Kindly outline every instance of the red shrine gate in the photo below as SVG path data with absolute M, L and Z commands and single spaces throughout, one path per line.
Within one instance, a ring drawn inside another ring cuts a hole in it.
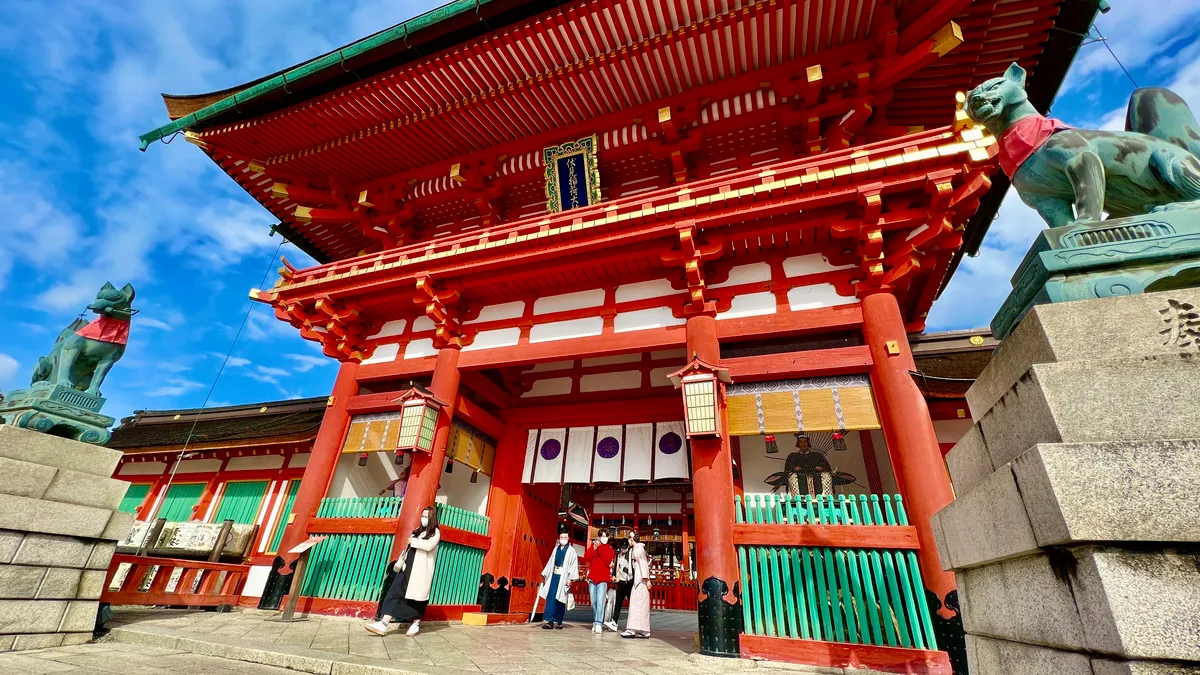
M 167 98 L 176 122 L 143 136 L 143 144 L 181 130 L 282 222 L 275 228 L 321 263 L 306 270 L 286 264 L 275 287 L 250 293 L 343 364 L 282 544 L 285 550 L 314 531 L 404 533 L 434 500 L 486 519 L 486 534 L 450 527 L 452 543 L 479 553 L 485 581 L 508 580 L 507 612 L 528 612 L 558 517 L 562 484 L 587 485 L 594 525 L 606 490 L 690 488 L 693 498 L 680 506 L 680 566 L 695 577 L 703 652 L 947 673 L 947 621 L 935 610 L 955 586 L 937 559 L 928 518 L 953 497 L 930 414 L 910 374 L 915 368 L 907 333 L 921 331 L 930 306 L 958 262 L 966 236 L 978 240 L 1004 190 L 992 187 L 994 139 L 956 117 L 954 94 L 1020 60 L 1030 73 L 1034 104 L 1047 105 L 1095 8 L 1050 0 L 786 0 L 746 3 L 577 1 L 559 8 L 513 0 L 453 4 L 229 95 Z M 401 477 L 390 452 L 411 451 L 411 471 L 398 517 L 330 518 L 331 499 L 362 500 Z M 1062 28 L 1057 56 L 1043 60 L 1043 45 L 1053 27 Z M 451 617 L 473 608 L 462 602 L 442 611 Z

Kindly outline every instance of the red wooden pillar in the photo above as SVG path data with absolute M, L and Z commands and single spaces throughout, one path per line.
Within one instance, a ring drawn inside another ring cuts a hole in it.
M 514 573 L 512 569 L 519 526 L 519 510 L 522 493 L 521 482 L 527 431 L 512 425 L 506 431 L 505 435 L 498 440 L 488 501 L 489 534 L 491 545 L 484 558 L 483 572 L 493 575 L 497 580 L 503 576 L 511 580 Z
M 695 516 L 696 566 L 702 600 L 699 607 L 699 627 L 701 651 L 705 654 L 719 656 L 739 656 L 738 635 L 741 630 L 741 602 L 733 593 L 736 586 L 740 594 L 739 571 L 733 537 L 735 487 L 732 470 L 732 458 L 725 416 L 724 395 L 719 402 L 721 436 L 691 440 L 693 493 L 701 498 L 695 499 Z M 686 334 L 688 357 L 695 356 L 712 365 L 720 364 L 720 350 L 717 338 L 715 317 L 711 315 L 695 315 L 687 319 Z
M 919 543 L 918 560 L 925 586 L 943 600 L 955 587 L 954 575 L 943 570 L 939 562 L 930 517 L 953 500 L 954 496 L 925 399 L 909 373 L 916 369 L 900 310 L 895 297 L 889 293 L 878 293 L 862 299 L 863 333 L 874 362 L 871 374 L 873 388 L 878 401 L 892 465 L 910 522 L 917 530 Z
M 457 401 L 460 377 L 458 366 L 461 347 L 452 344 L 439 349 L 430 387 L 434 396 L 448 404 L 439 415 L 431 452 L 414 452 L 412 466 L 398 523 L 397 534 L 392 546 L 391 559 L 398 557 L 407 545 L 410 533 L 419 526 L 421 513 L 425 507 L 434 504 L 445 465 L 445 458 L 454 406 Z
M 359 363 L 347 362 L 341 365 L 317 436 L 314 441 L 309 461 L 306 466 L 293 506 L 294 521 L 287 525 L 279 549 L 281 555 L 307 538 L 307 526 L 316 513 L 321 501 L 324 497 L 340 456 L 343 440 L 350 417 L 347 411 L 348 400 L 358 393 L 357 375 Z

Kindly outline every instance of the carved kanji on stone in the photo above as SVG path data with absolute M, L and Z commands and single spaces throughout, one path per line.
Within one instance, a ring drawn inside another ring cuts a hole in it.
M 1195 348 L 1200 351 L 1200 314 L 1193 304 L 1172 299 L 1168 299 L 1168 307 L 1159 310 L 1166 327 L 1159 332 L 1163 337 L 1163 345 L 1175 344 L 1181 349 Z

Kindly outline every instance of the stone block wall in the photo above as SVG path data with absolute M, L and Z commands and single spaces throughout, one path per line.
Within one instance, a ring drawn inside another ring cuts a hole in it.
M 1141 295 L 1036 306 L 997 351 L 967 396 L 976 424 L 946 456 L 957 498 L 932 519 L 942 566 L 955 571 L 971 675 L 1200 675 L 1200 315 L 1200 288 Z
M 104 580 L 117 542 L 128 534 L 135 516 L 117 511 L 129 483 L 111 478 L 121 452 L 0 424 L 0 540 L 0 651 L 33 649 L 84 643 L 91 639 Z

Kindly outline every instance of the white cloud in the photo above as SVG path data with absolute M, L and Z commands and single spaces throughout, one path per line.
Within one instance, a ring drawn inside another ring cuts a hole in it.
M 224 361 L 227 368 L 238 368 L 243 367 L 251 363 L 250 359 L 236 356 L 229 356 L 226 361 L 226 355 L 216 352 L 209 352 L 209 356 L 211 356 L 219 361 Z
M 172 331 L 173 327 L 167 323 L 151 317 L 138 316 L 136 320 L 136 325 L 139 327 L 143 327 L 167 331 Z
M 20 372 L 20 364 L 16 359 L 4 353 L 0 353 L 0 389 L 10 389 L 14 387 Z
M 1135 2 L 1112 2 L 1110 12 L 1098 18 L 1096 24 L 1107 39 L 1108 45 L 1127 68 L 1134 69 L 1165 59 L 1170 59 L 1185 45 L 1180 43 L 1188 36 L 1188 29 L 1200 23 L 1200 4 L 1192 0 L 1155 0 L 1152 11 L 1147 11 L 1147 4 Z M 1120 66 L 1102 43 L 1085 46 L 1074 62 L 1061 94 L 1083 89 L 1099 75 L 1107 73 L 1120 73 Z M 1143 87 L 1147 82 L 1139 82 Z
M 317 367 L 321 367 L 337 363 L 332 359 L 307 355 L 297 354 L 285 354 L 285 358 L 289 359 L 295 362 L 293 370 L 300 373 L 307 372 Z
M 37 272 L 51 272 L 57 267 L 66 265 L 82 242 L 84 229 L 80 220 L 75 214 L 62 208 L 62 203 L 40 174 L 21 162 L 0 160 L 0 213 L 4 214 L 4 243 L 0 248 L 0 290 L 4 289 L 10 273 L 16 266 L 26 266 Z
M 280 385 L 279 378 L 286 377 L 291 375 L 291 371 L 280 368 L 260 365 L 251 370 L 243 373 L 245 376 L 260 382 L 271 384 L 278 386 Z
M 145 391 L 143 395 L 151 397 L 179 396 L 194 390 L 205 387 L 203 383 L 179 377 L 172 377 L 166 379 L 164 383 L 158 387 L 149 391 Z
M 291 338 L 296 336 L 296 331 L 290 325 L 279 320 L 275 317 L 272 310 L 256 303 L 251 309 L 242 333 L 245 338 L 255 341 L 261 341 L 274 340 L 285 337 Z

